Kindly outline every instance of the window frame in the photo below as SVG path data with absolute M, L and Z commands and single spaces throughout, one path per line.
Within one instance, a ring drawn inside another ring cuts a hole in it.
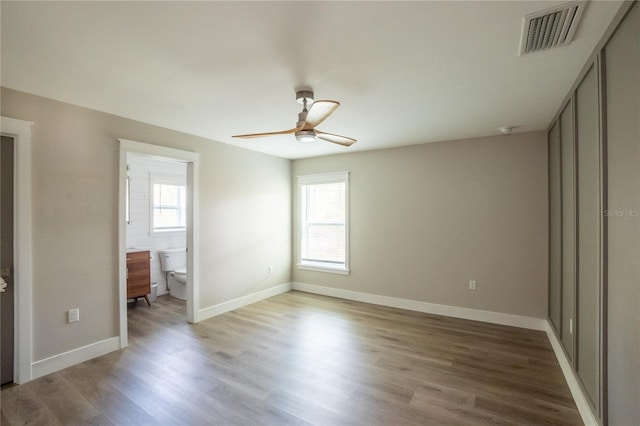
M 156 228 L 154 221 L 155 193 L 154 188 L 155 184 L 179 186 L 184 187 L 185 197 L 187 196 L 186 176 L 179 174 L 166 174 L 150 173 L 149 178 L 149 236 L 167 235 L 168 233 L 185 232 L 186 230 L 186 221 L 184 226 L 161 228 Z M 186 219 L 188 213 L 187 210 L 188 200 L 185 199 L 184 210 L 183 215 Z
M 297 211 L 298 233 L 297 239 L 298 245 L 296 265 L 298 269 L 332 273 L 346 275 L 350 273 L 349 259 L 350 245 L 350 234 L 349 229 L 350 217 L 349 210 L 350 198 L 349 194 L 350 190 L 350 172 L 347 171 L 343 172 L 336 172 L 297 176 Z M 302 191 L 306 185 L 315 184 L 339 183 L 344 181 L 345 185 L 345 251 L 344 262 L 339 263 L 307 260 L 302 259 L 303 236 L 304 236 L 303 228 L 306 222 L 302 215 L 305 210 L 302 205 L 304 199 Z

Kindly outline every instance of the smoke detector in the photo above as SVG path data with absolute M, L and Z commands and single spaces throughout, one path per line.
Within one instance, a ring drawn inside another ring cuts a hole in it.
M 587 2 L 586 0 L 580 0 L 562 4 L 558 6 L 524 16 L 523 23 L 519 55 L 523 55 L 569 44 L 572 41 L 579 24 Z
M 508 135 L 512 133 L 515 128 L 515 126 L 507 126 L 499 128 L 500 133 L 503 135 Z

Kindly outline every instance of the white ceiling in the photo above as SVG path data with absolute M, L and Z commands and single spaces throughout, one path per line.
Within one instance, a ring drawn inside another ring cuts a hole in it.
M 517 56 L 523 15 L 563 3 L 558 1 L 374 2 L 1 2 L 1 82 L 2 86 L 82 106 L 290 159 L 498 134 L 500 126 L 517 126 L 516 133 L 546 128 L 577 75 L 622 2 L 592 1 L 588 5 L 572 45 L 525 56 Z M 294 127 L 300 108 L 295 99 L 295 88 L 310 85 L 318 99 L 336 99 L 343 105 L 318 128 L 359 139 L 350 149 L 325 142 L 299 144 L 292 135 L 260 139 L 234 140 L 232 134 L 282 130 Z

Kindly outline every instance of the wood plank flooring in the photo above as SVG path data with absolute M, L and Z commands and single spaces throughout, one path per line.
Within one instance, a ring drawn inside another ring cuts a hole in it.
M 21 385 L 1 389 L 1 425 L 289 425 L 442 425 L 564 425 L 583 424 L 546 336 L 541 332 L 436 316 L 292 291 L 191 326 L 185 322 L 185 303 L 163 295 L 149 308 L 140 303 L 128 311 L 130 347 Z

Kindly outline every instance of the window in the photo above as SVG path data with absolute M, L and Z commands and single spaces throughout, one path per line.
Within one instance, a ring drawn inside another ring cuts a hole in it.
M 302 269 L 318 270 L 345 274 L 349 272 L 348 265 L 348 192 L 349 176 L 348 172 L 303 176 L 298 176 L 299 212 L 299 252 L 298 267 Z
M 186 187 L 183 176 L 159 175 L 151 176 L 151 233 L 174 231 L 181 231 L 186 229 Z

